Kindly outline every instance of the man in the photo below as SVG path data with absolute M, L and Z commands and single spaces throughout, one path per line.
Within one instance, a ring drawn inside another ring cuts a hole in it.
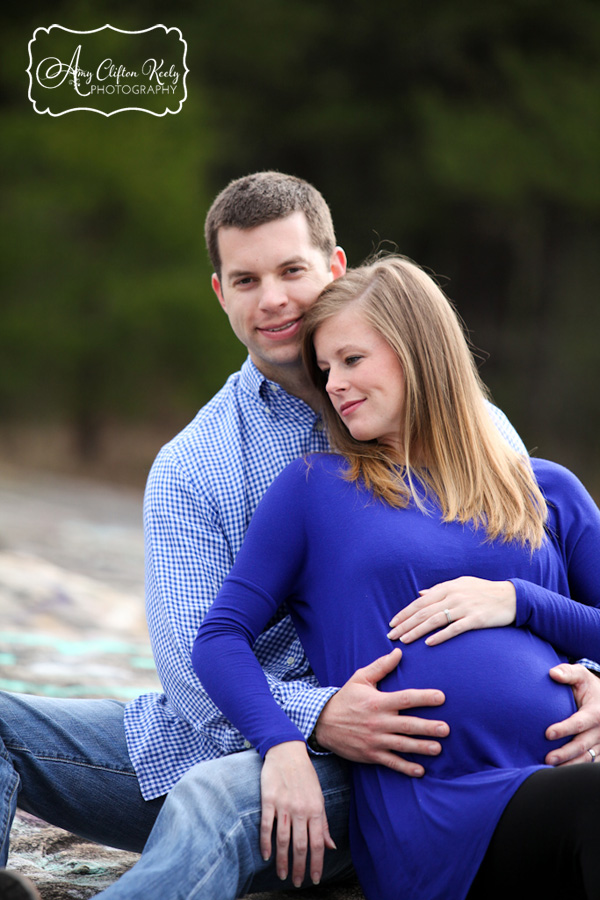
M 232 183 L 216 198 L 207 217 L 206 238 L 214 269 L 212 285 L 236 335 L 249 350 L 249 358 L 187 428 L 160 452 L 150 475 L 144 504 L 147 551 L 147 614 L 154 653 L 165 694 L 142 695 L 126 707 L 112 701 L 67 701 L 5 695 L 0 702 L 0 732 L 7 752 L 0 760 L 0 787 L 8 824 L 19 792 L 19 805 L 54 823 L 91 839 L 144 852 L 134 868 L 99 896 L 106 898 L 234 898 L 248 892 L 299 883 L 305 874 L 280 854 L 263 861 L 259 847 L 261 811 L 259 758 L 207 698 L 191 668 L 190 653 L 197 628 L 235 557 L 256 504 L 274 477 L 296 456 L 328 447 L 300 361 L 298 337 L 303 313 L 325 285 L 345 272 L 345 256 L 335 241 L 329 210 L 320 194 L 306 182 L 277 173 L 259 173 Z M 441 752 L 446 723 L 403 714 L 412 708 L 442 705 L 444 697 L 437 689 L 379 693 L 376 685 L 398 661 L 398 651 L 374 662 L 341 687 L 316 685 L 287 617 L 271 623 L 254 647 L 277 698 L 308 739 L 324 793 L 330 830 L 338 849 L 326 854 L 323 871 L 313 869 L 303 881 L 338 878 L 351 871 L 346 834 L 348 791 L 345 759 L 384 764 L 416 778 L 423 773 L 427 757 Z M 554 736 L 580 735 L 555 754 L 551 764 L 591 760 L 588 750 L 600 745 L 600 684 L 582 666 L 564 667 L 552 676 L 573 685 L 580 711 L 568 721 L 553 726 Z M 508 439 L 519 441 L 502 413 L 489 409 Z M 423 756 L 423 764 L 404 759 L 404 754 Z

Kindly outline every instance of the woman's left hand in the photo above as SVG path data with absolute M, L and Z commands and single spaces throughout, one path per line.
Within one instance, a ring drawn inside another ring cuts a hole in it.
M 433 631 L 437 631 L 424 641 L 431 646 L 442 643 L 466 631 L 511 625 L 516 620 L 516 591 L 511 581 L 491 581 L 469 576 L 464 576 L 453 580 L 441 583 L 420 592 L 419 598 L 410 603 L 391 620 L 390 625 L 392 629 L 387 635 L 389 639 L 409 643 Z
M 266 753 L 261 775 L 261 794 L 262 808 L 260 838 L 261 851 L 264 860 L 270 859 L 274 829 L 276 852 L 276 871 L 279 878 L 284 881 L 288 875 L 290 854 L 292 858 L 292 880 L 295 887 L 300 887 L 304 880 L 307 860 L 310 852 L 310 876 L 314 884 L 318 884 L 321 879 L 325 849 L 337 849 L 330 835 L 320 783 L 304 742 L 300 741 L 289 741 L 274 746 Z

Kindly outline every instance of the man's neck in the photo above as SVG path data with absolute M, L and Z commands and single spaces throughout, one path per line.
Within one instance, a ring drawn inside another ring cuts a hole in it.
M 268 379 L 277 384 L 288 393 L 301 399 L 315 411 L 320 410 L 320 396 L 312 384 L 302 364 L 277 367 L 272 368 L 258 363 L 253 359 L 254 363 L 259 371 Z

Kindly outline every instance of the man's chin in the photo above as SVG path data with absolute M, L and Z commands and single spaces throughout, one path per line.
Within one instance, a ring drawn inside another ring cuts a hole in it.
M 299 373 L 304 371 L 300 352 L 298 347 L 280 347 L 277 352 L 265 353 L 258 354 L 250 352 L 251 359 L 259 370 L 270 380 L 277 382 L 279 380 L 276 374 L 280 371 L 288 377 L 293 370 L 298 370 Z

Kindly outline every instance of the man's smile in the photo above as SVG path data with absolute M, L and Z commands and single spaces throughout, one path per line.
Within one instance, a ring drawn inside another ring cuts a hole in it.
M 258 327 L 257 330 L 263 334 L 276 337 L 284 336 L 286 337 L 292 334 L 295 334 L 299 329 L 301 319 L 300 317 L 276 326 L 267 327 Z

